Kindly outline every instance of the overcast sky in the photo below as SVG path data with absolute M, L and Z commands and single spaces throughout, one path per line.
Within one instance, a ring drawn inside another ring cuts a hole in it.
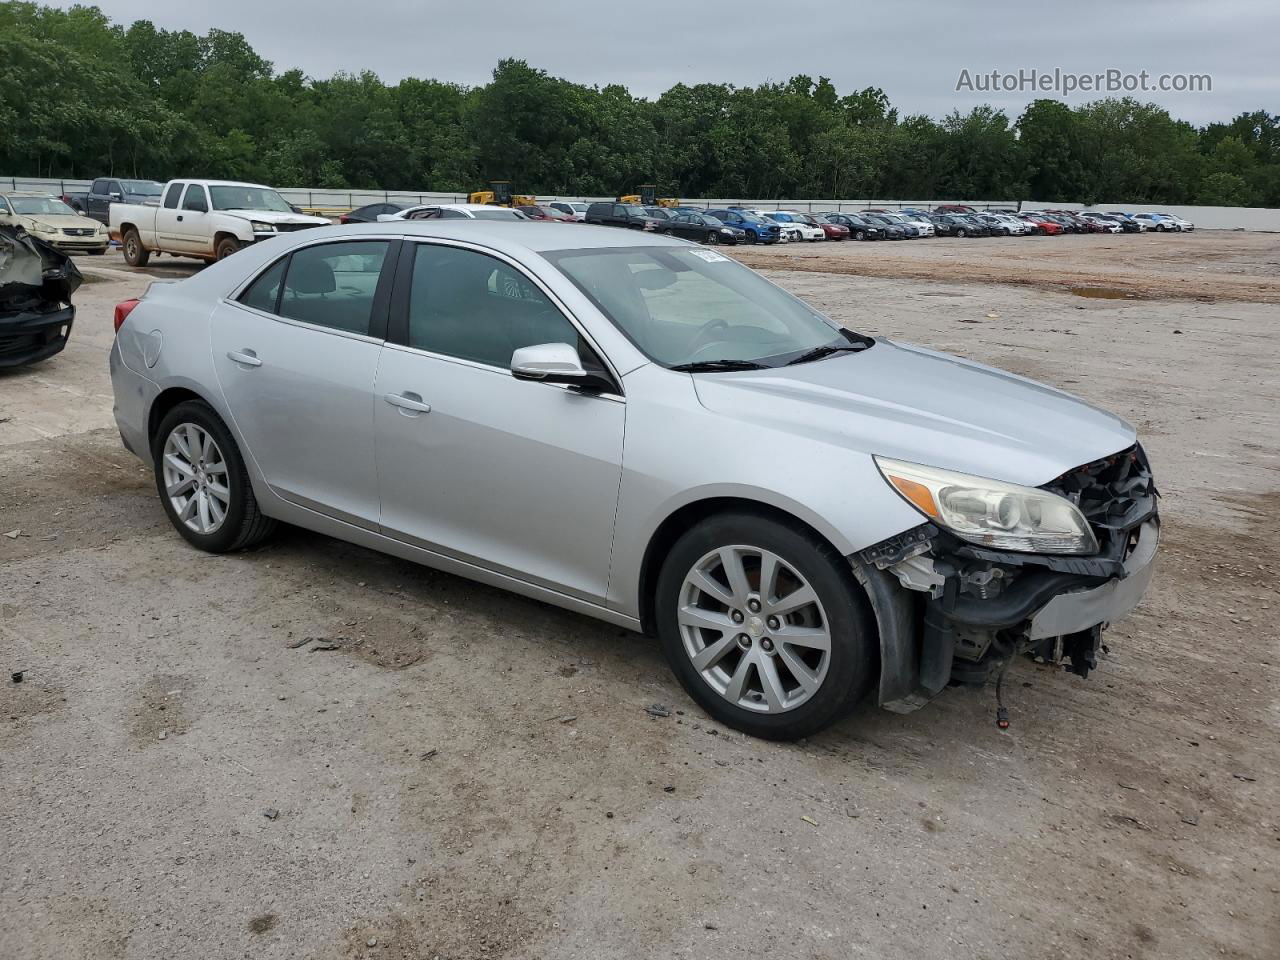
M 1213 89 L 1206 93 L 1146 92 L 1133 95 L 1163 104 L 1175 116 L 1200 125 L 1258 108 L 1280 113 L 1280 3 L 1275 0 L 981 0 L 880 0 L 874 3 L 832 0 L 654 0 L 622 3 L 599 0 L 452 2 L 432 0 L 195 0 L 158 4 L 150 0 L 102 0 L 99 5 L 118 23 L 150 18 L 158 27 L 203 32 L 212 27 L 241 32 L 279 70 L 298 67 L 312 77 L 371 69 L 389 83 L 411 75 L 474 85 L 485 82 L 499 58 L 517 57 L 553 74 L 586 84 L 624 83 L 635 95 L 653 97 L 675 83 L 718 82 L 751 85 L 801 74 L 829 76 L 841 94 L 868 86 L 881 86 L 901 113 L 940 115 L 988 101 L 1016 117 L 1028 101 L 1044 95 L 1076 104 L 1099 98 L 1098 93 L 956 91 L 960 74 L 1017 73 L 1019 69 L 1087 74 L 1113 69 L 1127 73 L 1210 74 Z

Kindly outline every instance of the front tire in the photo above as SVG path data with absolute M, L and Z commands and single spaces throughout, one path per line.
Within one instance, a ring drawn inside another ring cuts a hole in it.
M 224 237 L 217 245 L 215 249 L 215 259 L 219 261 L 231 256 L 241 248 L 239 241 L 233 237 Z
M 689 695 L 717 721 L 754 736 L 779 740 L 797 739 L 819 731 L 846 715 L 873 686 L 876 640 L 870 607 L 846 560 L 820 538 L 762 514 L 744 512 L 715 516 L 695 526 L 676 543 L 663 564 L 655 592 L 658 635 L 671 668 Z
M 242 457 L 235 442 L 221 418 L 204 401 L 187 401 L 176 406 L 163 418 L 151 441 L 156 483 L 162 504 L 175 528 L 192 545 L 207 552 L 220 553 L 243 549 L 257 544 L 273 532 L 277 522 L 261 513 Z

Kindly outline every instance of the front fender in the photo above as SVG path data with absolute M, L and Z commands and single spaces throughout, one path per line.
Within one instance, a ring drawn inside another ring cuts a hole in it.
M 708 410 L 699 402 L 690 377 L 649 364 L 624 377 L 627 401 L 624 453 L 609 588 L 609 605 L 630 616 L 638 616 L 641 608 L 640 582 L 649 545 L 666 520 L 682 508 L 701 501 L 727 497 L 759 504 L 781 511 L 810 526 L 845 557 L 920 524 L 922 518 L 885 483 L 871 456 L 766 422 L 752 424 Z

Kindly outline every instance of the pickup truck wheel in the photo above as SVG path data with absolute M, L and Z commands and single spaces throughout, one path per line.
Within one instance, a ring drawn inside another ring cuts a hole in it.
M 124 236 L 123 245 L 124 259 L 128 265 L 136 267 L 146 266 L 150 257 L 150 252 L 143 245 L 136 229 L 130 229 Z
M 870 689 L 874 680 L 876 633 L 868 601 L 854 578 L 848 562 L 817 536 L 765 515 L 745 512 L 713 516 L 694 527 L 673 546 L 662 567 L 655 595 L 656 626 L 667 660 L 686 691 L 716 720 L 750 735 L 787 741 L 812 734 L 844 716 Z
M 218 243 L 215 252 L 216 256 L 216 260 L 222 260 L 232 255 L 240 249 L 240 244 L 238 240 L 232 237 L 226 237 Z

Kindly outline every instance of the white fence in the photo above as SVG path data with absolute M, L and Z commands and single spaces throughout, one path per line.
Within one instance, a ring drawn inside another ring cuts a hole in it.
M 685 199 L 689 203 L 702 206 L 719 207 L 737 204 L 767 209 L 796 209 L 806 211 L 919 208 L 929 210 L 941 204 L 964 204 L 980 210 L 991 208 L 1056 209 L 1138 212 L 1150 210 L 1172 214 L 1192 221 L 1199 228 L 1275 232 L 1280 232 L 1280 209 L 1263 208 L 1157 205 L 1120 201 L 1099 203 L 1090 207 L 1077 203 L 1004 200 L 959 200 L 945 199 L 915 200 L 805 199 L 755 200 L 740 198 L 716 198 L 712 199 Z M 448 203 L 467 202 L 466 194 L 431 192 L 359 190 L 331 190 L 291 187 L 280 189 L 280 193 L 291 202 L 301 207 L 331 209 L 349 209 L 377 202 Z M 0 176 L 0 189 L 41 191 L 60 195 L 87 191 L 92 180 L 46 179 Z M 609 197 L 547 196 L 539 196 L 540 201 L 559 199 L 580 200 L 613 200 Z

